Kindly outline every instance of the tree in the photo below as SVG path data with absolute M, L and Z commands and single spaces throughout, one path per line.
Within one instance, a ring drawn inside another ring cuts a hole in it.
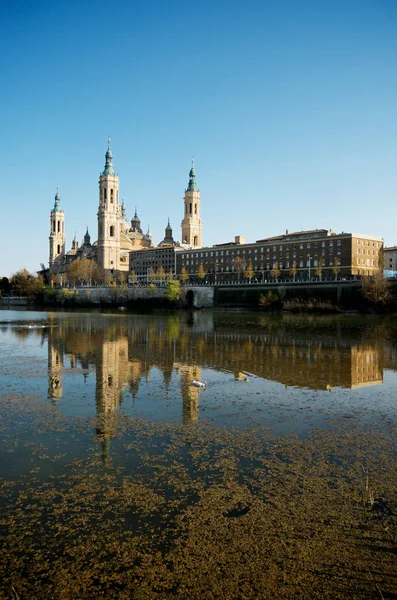
M 322 260 L 321 258 L 318 262 L 317 266 L 315 268 L 315 272 L 320 281 L 322 280 L 322 273 L 323 265 Z
M 180 276 L 179 277 L 181 282 L 182 280 L 183 285 L 185 285 L 189 278 L 189 275 L 185 267 L 184 265 L 181 270 Z
M 165 271 L 163 266 L 161 265 L 160 265 L 157 271 L 157 279 L 161 281 L 164 281 L 165 279 Z
M 75 288 L 77 281 L 81 280 L 81 271 L 80 266 L 81 262 L 80 259 L 76 259 L 68 266 L 67 271 L 67 275 L 69 280 L 73 283 L 73 284 Z
M 148 292 L 149 290 L 149 295 L 150 297 L 154 297 L 157 291 L 157 288 L 155 284 L 151 282 L 149 285 Z
M 125 289 L 127 286 L 127 277 L 125 273 L 126 272 L 120 272 L 118 276 L 118 280 L 120 287 L 120 288 Z
M 11 281 L 11 288 L 18 294 L 31 297 L 41 293 L 44 291 L 44 282 L 42 278 L 38 276 L 34 275 L 30 273 L 24 268 L 19 271 L 12 276 Z
M 289 272 L 292 277 L 293 277 L 293 281 L 295 282 L 295 280 L 297 272 L 297 262 L 294 260 L 291 267 Z
M 134 269 L 133 268 L 130 272 L 129 277 L 130 282 L 135 283 L 137 281 L 137 277 L 136 273 Z
M 391 286 L 390 281 L 384 278 L 383 274 L 383 270 L 377 272 L 373 277 L 363 277 L 362 282 L 362 294 L 371 303 L 379 305 L 384 305 L 388 303 L 391 298 Z
M 9 279 L 6 277 L 2 277 L 1 281 L 0 282 L 0 291 L 4 294 L 10 293 L 9 292 L 11 287 Z
M 200 263 L 198 270 L 198 277 L 199 277 L 201 281 L 206 277 L 206 273 L 205 271 L 202 263 Z
M 148 280 L 151 282 L 155 280 L 156 280 L 156 272 L 154 268 L 152 267 L 150 267 L 148 274 Z
M 169 302 L 170 302 L 174 303 L 179 301 L 180 299 L 180 283 L 177 279 L 172 281 L 168 281 L 166 284 L 164 293 Z
M 250 281 L 251 281 L 255 274 L 255 272 L 253 268 L 252 262 L 250 261 L 247 268 L 245 272 L 245 277 Z
M 243 271 L 245 270 L 246 264 L 245 260 L 241 257 L 240 256 L 236 256 L 233 260 L 232 262 L 234 269 L 236 272 L 239 280 Z
M 335 280 L 337 280 L 337 277 L 340 271 L 339 263 L 337 257 L 334 257 L 333 268 L 332 266 L 332 271 L 335 277 Z
M 167 273 L 165 278 L 166 278 L 167 281 L 173 281 L 174 279 L 174 275 L 172 269 L 170 269 Z
M 276 283 L 277 282 L 281 272 L 279 268 L 279 264 L 277 260 L 274 264 L 274 265 L 270 272 L 270 275 L 276 279 Z

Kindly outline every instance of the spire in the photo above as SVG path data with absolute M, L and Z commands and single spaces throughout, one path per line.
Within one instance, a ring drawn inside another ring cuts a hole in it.
M 172 233 L 172 229 L 170 225 L 170 220 L 168 217 L 168 223 L 166 228 L 165 229 L 165 235 L 164 239 L 160 242 L 159 247 L 164 246 L 175 245 L 175 241 L 174 241 Z
M 199 191 L 195 178 L 196 177 L 195 173 L 194 164 L 194 159 L 192 156 L 192 165 L 189 174 L 189 182 L 188 187 L 186 191 Z
M 115 175 L 115 173 L 113 163 L 113 157 L 112 152 L 110 146 L 110 138 L 108 138 L 108 149 L 105 156 L 106 161 L 104 170 L 102 174 L 105 175 Z
M 90 246 L 90 236 L 88 231 L 88 227 L 87 225 L 86 233 L 84 237 L 84 245 L 86 246 Z
M 126 218 L 126 214 L 124 200 L 124 196 L 122 199 L 121 212 L 123 220 L 124 219 Z
M 133 218 L 131 221 L 131 231 L 136 232 L 142 234 L 141 223 L 141 222 L 137 214 L 137 209 L 135 206 L 135 213 Z
M 57 186 L 57 192 L 55 196 L 54 211 L 61 211 L 62 209 L 60 205 L 60 200 L 59 190 L 59 186 Z

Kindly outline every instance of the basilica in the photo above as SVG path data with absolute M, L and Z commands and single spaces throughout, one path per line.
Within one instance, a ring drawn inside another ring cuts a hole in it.
M 123 273 L 127 274 L 129 270 L 129 253 L 155 247 L 150 232 L 143 233 L 136 209 L 133 219 L 129 222 L 126 218 L 124 203 L 119 201 L 119 179 L 114 168 L 109 138 L 104 168 L 99 177 L 99 191 L 97 221 L 97 241 L 91 243 L 88 227 L 80 246 L 75 235 L 70 249 L 66 251 L 65 216 L 57 189 L 54 206 L 50 213 L 49 257 L 49 270 L 50 276 L 66 274 L 69 264 L 79 258 L 87 258 L 96 262 L 103 272 L 116 277 Z M 157 247 L 179 247 L 189 249 L 202 247 L 202 221 L 200 217 L 200 192 L 197 186 L 193 161 L 190 169 L 188 186 L 185 191 L 181 227 L 182 243 L 174 241 L 169 219 L 165 231 L 165 236 Z

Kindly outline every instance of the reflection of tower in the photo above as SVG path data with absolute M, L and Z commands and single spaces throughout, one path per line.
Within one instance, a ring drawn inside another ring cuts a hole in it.
M 114 437 L 116 425 L 115 412 L 121 401 L 121 397 L 122 387 L 126 379 L 123 375 L 128 367 L 128 338 L 125 336 L 117 340 L 104 340 L 98 351 L 96 369 L 96 402 L 98 423 L 96 432 L 101 441 L 103 458 L 109 458 L 110 440 Z
M 49 399 L 56 400 L 61 399 L 63 392 L 62 381 L 64 364 L 63 366 L 63 353 L 57 348 L 55 346 L 52 339 L 52 335 L 49 332 L 48 343 L 48 395 Z M 51 332 L 51 329 L 48 330 Z
M 203 388 L 193 386 L 191 383 L 194 380 L 200 380 L 201 374 L 201 368 L 196 365 L 191 366 L 175 364 L 175 368 L 177 368 L 181 374 L 182 406 L 182 419 L 184 423 L 195 421 L 197 421 L 199 417 L 199 396 Z

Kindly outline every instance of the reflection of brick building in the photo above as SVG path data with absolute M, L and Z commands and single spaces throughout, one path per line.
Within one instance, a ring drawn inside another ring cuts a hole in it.
M 382 238 L 349 233 L 336 234 L 330 230 L 321 229 L 286 234 L 260 240 L 254 243 L 245 244 L 244 239 L 236 238 L 235 242 L 197 249 L 185 250 L 177 250 L 176 255 L 177 273 L 180 274 L 183 266 L 191 278 L 196 278 L 201 263 L 209 281 L 234 280 L 243 278 L 250 262 L 255 273 L 254 277 L 260 281 L 271 277 L 271 270 L 280 270 L 279 277 L 283 279 L 294 277 L 290 270 L 296 269 L 295 278 L 303 280 L 324 278 L 347 277 L 354 275 L 372 275 L 378 268 L 378 255 L 383 243 Z

